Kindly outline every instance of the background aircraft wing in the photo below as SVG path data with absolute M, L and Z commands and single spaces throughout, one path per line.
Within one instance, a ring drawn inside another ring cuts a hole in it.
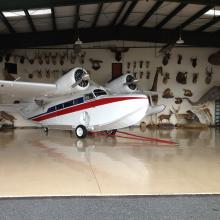
M 46 96 L 56 90 L 56 86 L 55 84 L 37 83 L 30 82 L 10 81 L 6 81 L 0 80 L 0 95 L 7 95 L 12 97 L 25 99 L 26 98 L 33 98 L 41 96 Z

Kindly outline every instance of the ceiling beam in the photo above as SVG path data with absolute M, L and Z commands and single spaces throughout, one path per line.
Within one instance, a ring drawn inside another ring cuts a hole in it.
M 79 5 L 96 4 L 100 3 L 100 0 L 57 0 L 32 0 L 34 1 L 26 0 L 15 0 L 11 1 L 7 0 L 3 0 L 1 1 L 0 2 L 0 7 L 2 11 L 15 10 L 19 10 L 24 8 L 28 9 L 41 8 L 48 8 L 62 6 L 67 6 L 81 4 Z M 102 3 L 109 3 L 120 2 L 137 1 L 135 0 L 102 0 Z
M 209 10 L 213 8 L 213 6 L 205 6 L 205 7 L 201 9 L 201 10 L 196 13 L 191 17 L 184 22 L 178 27 L 176 29 L 182 30 L 183 29 L 187 26 L 191 24 L 193 22 L 200 17 Z
M 138 1 L 138 0 L 132 2 L 131 3 L 127 10 L 122 18 L 119 23 L 120 26 L 124 24 L 126 21 L 128 17 L 132 11 L 135 7 Z
M 197 29 L 195 30 L 199 32 L 200 32 L 204 31 L 208 28 L 217 23 L 220 22 L 220 17 L 214 17 L 213 19 L 208 22 Z
M 121 5 L 113 20 L 112 21 L 110 26 L 114 26 L 116 23 L 118 19 L 125 7 L 127 3 L 128 2 L 123 1 L 125 2 L 121 3 Z
M 139 27 L 143 26 L 146 22 L 156 11 L 163 3 L 163 1 L 160 1 L 156 2 L 153 6 L 146 14 L 143 18 L 138 24 Z
M 10 33 L 16 33 L 16 32 L 7 19 L 1 11 L 0 12 L 0 19 L 5 25 Z
M 213 5 L 216 6 L 220 6 L 220 1 L 218 0 L 181 0 L 181 3 L 192 4 L 204 5 L 213 6 Z M 164 1 L 171 2 L 180 3 L 180 0 L 166 0 Z M 158 1 L 162 1 L 160 0 L 155 0 Z
M 36 29 L 33 22 L 31 17 L 27 9 L 24 9 L 25 14 L 28 21 L 30 27 L 32 31 L 32 32 L 36 32 Z
M 53 30 L 56 31 L 57 30 L 56 19 L 54 7 L 51 7 L 51 17 L 53 26 Z
M 138 41 L 142 42 L 165 43 L 173 43 L 178 39 L 179 35 L 177 31 L 166 29 L 159 29 L 144 27 L 112 26 L 114 27 L 105 27 L 87 28 L 83 28 L 79 29 L 80 39 L 85 43 L 89 42 L 93 42 L 115 40 L 119 40 Z M 35 47 L 55 45 L 64 44 L 71 44 L 73 41 L 72 37 L 73 29 L 68 30 L 52 31 L 45 31 L 33 33 L 27 33 L 5 34 L 0 35 L 0 49 L 9 48 L 20 48 Z M 199 33 L 194 31 L 183 31 L 182 36 L 184 39 L 186 45 L 209 47 L 220 47 L 220 34 L 215 34 L 208 32 L 203 32 Z
M 92 26 L 93 28 L 96 27 L 97 22 L 99 18 L 103 5 L 103 3 L 100 3 L 97 8 L 97 10 Z
M 188 4 L 186 3 L 182 3 L 180 4 L 168 15 L 155 27 L 157 28 L 161 28 L 167 23 L 176 15 Z

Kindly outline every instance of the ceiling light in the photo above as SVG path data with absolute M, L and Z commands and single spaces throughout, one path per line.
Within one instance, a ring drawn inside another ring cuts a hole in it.
M 6 17 L 14 17 L 25 16 L 25 12 L 23 11 L 6 11 L 8 12 L 3 12 L 3 15 Z
M 82 42 L 79 38 L 78 36 L 78 38 L 75 42 L 74 44 L 77 45 L 81 45 L 82 43 Z
M 182 36 L 180 34 L 178 41 L 177 39 L 176 44 L 184 44 L 184 40 L 180 37 Z
M 33 16 L 36 15 L 40 15 L 51 14 L 51 9 L 34 9 L 36 10 L 32 9 L 27 11 L 29 12 L 29 14 Z
M 210 9 L 212 10 L 207 11 L 205 14 L 205 15 L 216 16 L 220 16 L 220 10 Z

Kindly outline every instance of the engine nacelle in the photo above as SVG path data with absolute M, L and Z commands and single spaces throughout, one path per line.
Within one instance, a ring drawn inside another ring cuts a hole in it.
M 137 89 L 136 80 L 134 76 L 130 74 L 125 74 L 114 80 L 113 80 L 105 85 L 106 89 L 112 94 L 116 94 L 120 93 L 122 94 L 133 93 L 137 91 Z
M 88 73 L 84 69 L 80 68 L 74 68 L 69 71 L 63 76 L 59 79 L 57 80 L 56 85 L 57 89 L 56 90 L 56 95 L 63 95 L 79 91 L 86 90 L 89 86 L 90 85 L 88 77 Z

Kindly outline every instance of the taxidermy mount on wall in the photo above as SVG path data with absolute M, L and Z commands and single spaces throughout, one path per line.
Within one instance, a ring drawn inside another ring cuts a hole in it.
M 212 54 L 208 57 L 208 62 L 213 65 L 220 65 L 220 51 L 217 52 Z
M 171 110 L 170 110 L 169 114 L 162 114 L 158 117 L 159 121 L 160 124 L 161 122 L 162 124 L 163 120 L 167 120 L 170 124 L 170 119 L 172 114 L 173 114 Z
M 181 65 L 180 64 L 182 63 L 182 55 L 180 54 L 178 54 L 178 59 L 177 64 Z
M 139 61 L 139 65 L 141 69 L 143 66 L 143 61 Z
M 171 53 L 165 53 L 162 61 L 163 65 L 167 65 L 169 61 L 171 55 L 169 54 Z
M 152 72 L 148 71 L 146 73 L 146 79 L 150 79 L 150 75 L 151 73 Z
M 130 68 L 131 63 L 129 62 L 127 62 L 127 69 L 131 69 Z
M 193 84 L 197 83 L 199 73 L 193 73 L 193 79 L 192 80 Z
M 203 104 L 210 101 L 214 101 L 220 99 L 220 86 L 215 86 L 213 87 L 206 92 L 198 101 L 194 102 L 190 100 L 191 99 L 185 97 L 185 98 L 182 99 L 186 99 L 190 104 L 194 106 Z
M 57 55 L 57 51 L 56 53 L 52 53 L 51 56 L 52 61 L 53 65 L 56 65 L 57 61 L 56 61 L 58 53 Z
M 184 93 L 184 96 L 191 97 L 193 96 L 193 94 L 191 90 L 187 89 L 183 89 Z
M 50 63 L 50 56 L 51 54 L 46 52 L 44 55 L 45 58 L 45 62 L 48 66 Z
M 38 62 L 41 66 L 43 63 L 43 61 L 42 56 L 39 52 L 38 55 Z
M 91 58 L 89 59 L 92 64 L 92 69 L 94 69 L 96 71 L 101 68 L 101 63 L 104 61 L 100 60 L 96 60 Z
M 181 104 L 183 100 L 181 99 L 183 98 L 177 97 L 175 99 L 175 104 Z
M 163 84 L 167 84 L 167 83 L 170 78 L 170 75 L 167 71 L 164 75 L 163 80 Z
M 193 67 L 195 68 L 197 65 L 197 57 L 193 58 L 191 58 L 191 62 Z
M 124 53 L 128 51 L 130 49 L 128 48 L 120 47 L 116 47 L 114 48 L 110 48 L 111 52 L 115 53 L 115 57 L 116 61 L 119 61 L 117 62 L 121 61 L 122 57 L 122 53 Z
M 168 88 L 164 90 L 162 97 L 168 99 L 169 98 L 173 98 L 174 96 L 170 88 Z
M 206 76 L 205 80 L 206 84 L 210 84 L 212 79 L 213 71 L 211 66 L 211 70 L 208 70 L 208 67 L 206 67 Z
M 176 81 L 181 84 L 186 84 L 187 82 L 187 72 L 183 73 L 184 72 L 178 72 L 176 77 Z
M 149 68 L 150 62 L 151 61 L 147 61 L 145 62 L 146 68 Z

